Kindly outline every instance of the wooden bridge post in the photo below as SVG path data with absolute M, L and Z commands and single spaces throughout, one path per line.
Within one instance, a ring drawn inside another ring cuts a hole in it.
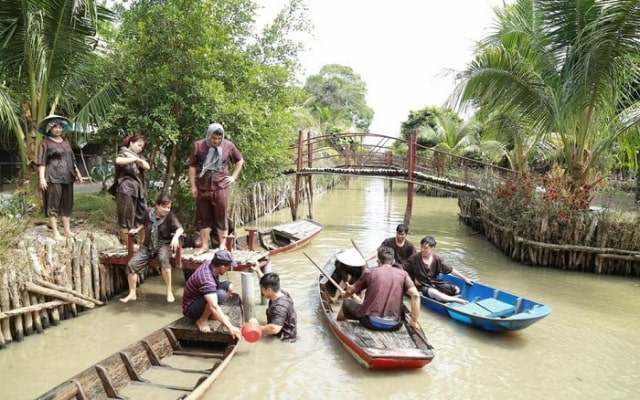
M 410 225 L 411 218 L 412 214 L 413 190 L 413 181 L 415 168 L 416 158 L 416 151 L 417 135 L 415 131 L 410 134 L 409 139 L 408 154 L 407 189 L 407 202 L 404 219 L 404 224 Z
M 350 147 L 350 143 L 347 143 L 345 147 L 344 154 L 344 164 L 347 168 L 351 166 Z M 345 181 L 347 185 L 348 188 L 349 186 L 349 175 L 345 175 Z
M 393 156 L 391 151 L 387 150 L 385 153 L 385 164 L 387 168 L 391 168 L 392 166 L 393 159 L 392 158 Z M 393 189 L 393 179 L 388 179 L 388 189 L 390 193 Z
M 312 174 L 307 175 L 308 195 L 308 207 L 309 213 L 308 218 L 313 219 L 313 194 Z M 312 154 L 313 148 L 311 140 L 311 133 L 309 130 L 307 133 L 307 164 L 308 168 L 313 168 L 313 159 Z
M 300 184 L 302 164 L 303 150 L 302 151 L 303 134 L 300 129 L 298 140 L 298 152 L 297 156 L 296 177 L 295 183 L 294 204 L 290 207 L 292 207 L 292 219 L 297 221 L 298 217 L 298 207 L 300 200 Z

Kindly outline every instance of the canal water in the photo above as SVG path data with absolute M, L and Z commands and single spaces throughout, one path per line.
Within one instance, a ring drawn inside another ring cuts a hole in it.
M 512 261 L 492 247 L 483 237 L 457 221 L 457 201 L 453 199 L 415 197 L 409 239 L 417 245 L 423 235 L 433 235 L 438 242 L 436 252 L 469 277 L 549 305 L 554 310 L 550 316 L 522 331 L 509 333 L 489 333 L 459 324 L 422 308 L 420 321 L 437 354 L 432 363 L 421 369 L 408 371 L 369 371 L 360 366 L 322 323 L 316 291 L 317 271 L 304 255 L 303 250 L 321 266 L 336 250 L 350 246 L 353 239 L 365 253 L 375 249 L 385 237 L 393 237 L 395 226 L 403 220 L 406 200 L 406 185 L 395 183 L 391 193 L 385 181 L 376 179 L 353 179 L 348 183 L 315 198 L 313 217 L 324 224 L 324 229 L 305 249 L 273 257 L 273 269 L 280 273 L 283 287 L 290 292 L 297 306 L 299 341 L 289 345 L 267 337 L 254 344 L 242 342 L 234 358 L 206 398 L 243 399 L 327 399 L 338 395 L 354 399 L 632 399 L 640 393 L 640 320 L 639 316 L 640 280 L 603 276 L 524 266 Z M 114 299 L 108 305 L 90 311 L 0 351 L 0 399 L 30 399 L 179 316 L 183 279 L 179 270 L 174 275 L 178 302 L 171 304 L 164 303 L 163 285 L 159 277 L 148 278 L 141 288 L 140 301 L 123 304 Z M 282 211 L 260 219 L 255 225 L 265 227 L 290 220 L 289 211 Z M 264 306 L 257 306 L 258 318 L 264 319 Z

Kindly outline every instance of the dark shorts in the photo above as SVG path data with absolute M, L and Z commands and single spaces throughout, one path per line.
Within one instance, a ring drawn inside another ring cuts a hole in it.
M 206 305 L 206 301 L 203 295 L 192 303 L 187 310 L 186 314 L 190 319 L 196 320 L 200 318 L 204 312 Z M 224 304 L 226 301 L 228 291 L 231 285 L 231 281 L 224 281 L 220 283 L 217 292 L 218 300 L 218 304 Z
M 432 288 L 437 290 L 449 296 L 453 296 L 459 293 L 459 289 L 456 285 L 448 283 L 442 282 L 434 282 L 427 285 L 421 286 L 418 288 L 424 295 L 429 297 L 428 293 L 428 289 Z
M 132 229 L 143 224 L 143 220 L 146 207 L 145 199 L 131 196 L 123 193 L 117 193 L 116 198 L 118 221 L 119 227 L 123 229 Z
M 228 191 L 226 188 L 221 190 L 203 192 L 199 192 L 196 201 L 196 226 L 200 229 L 211 227 L 220 230 L 227 230 Z
M 159 263 L 162 268 L 171 268 L 170 260 L 172 253 L 171 249 L 169 245 L 162 245 L 155 255 L 147 246 L 142 246 L 132 257 L 127 264 L 127 272 L 131 274 L 134 273 L 138 273 L 148 266 L 149 261 L 156 257 Z
M 73 183 L 67 184 L 47 183 L 47 190 L 43 194 L 43 208 L 45 217 L 54 217 L 63 216 L 68 217 L 71 215 L 73 207 Z

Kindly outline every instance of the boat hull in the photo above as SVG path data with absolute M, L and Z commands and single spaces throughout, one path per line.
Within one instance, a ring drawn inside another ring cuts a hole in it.
M 421 304 L 431 310 L 448 317 L 456 321 L 488 331 L 493 332 L 522 330 L 548 316 L 551 312 L 551 308 L 541 303 L 504 291 L 496 289 L 480 282 L 476 282 L 472 285 L 468 285 L 460 278 L 449 275 L 442 275 L 438 278 L 461 287 L 461 297 L 470 303 L 463 305 L 453 302 L 443 303 L 421 294 Z
M 218 321 L 211 321 L 212 332 L 205 334 L 199 332 L 193 321 L 184 316 L 95 364 L 45 393 L 36 399 L 41 400 L 103 399 L 118 398 L 150 398 L 149 394 L 159 397 L 173 397 L 185 400 L 202 399 L 210 389 L 220 374 L 229 363 L 236 352 L 238 341 L 232 337 Z M 239 298 L 236 294 L 227 304 L 221 306 L 234 325 L 240 324 L 244 318 Z
M 392 332 L 368 330 L 357 321 L 337 321 L 331 300 L 331 290 L 326 278 L 321 274 L 318 281 L 318 292 L 323 319 L 335 337 L 354 358 L 361 365 L 370 369 L 409 369 L 422 368 L 433 360 L 434 354 L 422 330 L 414 331 L 405 324 L 397 331 Z M 334 257 L 325 265 L 325 270 L 330 276 L 334 269 Z

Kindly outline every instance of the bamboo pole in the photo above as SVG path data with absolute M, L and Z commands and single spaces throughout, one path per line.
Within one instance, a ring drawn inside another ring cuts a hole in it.
M 40 310 L 44 309 L 57 307 L 66 303 L 60 300 L 54 300 L 49 302 L 26 306 L 10 310 L 4 312 L 0 312 L 0 320 L 8 319 L 8 318 L 21 315 L 25 315 L 40 311 Z
M 81 288 L 82 288 L 81 293 L 85 296 L 92 297 L 92 290 L 91 267 L 90 265 L 91 261 L 91 257 L 90 253 L 91 245 L 90 240 L 87 236 L 83 242 L 82 246 L 80 262 L 80 271 L 82 283 Z
M 91 264 L 91 274 L 93 281 L 93 297 L 98 300 L 100 296 L 101 287 L 100 274 L 100 268 L 99 256 L 96 243 L 92 235 L 90 235 L 91 241 L 91 259 L 90 257 Z
M 8 284 L 11 305 L 11 309 L 19 308 L 22 306 L 18 288 L 17 276 L 16 271 L 12 271 L 9 275 Z M 22 316 L 18 314 L 13 320 L 14 333 L 15 333 L 14 337 L 15 341 L 20 342 L 24 339 L 24 328 Z
M 80 269 L 81 271 L 80 260 L 80 252 L 82 247 L 81 244 L 76 244 L 73 254 L 72 259 L 72 276 L 73 290 L 78 292 L 82 292 L 81 281 L 81 274 Z
M 75 252 L 76 246 L 74 241 L 74 245 L 72 249 L 70 254 L 66 257 L 64 257 L 64 262 L 59 263 L 60 267 L 60 279 L 56 281 L 56 285 L 57 284 L 68 289 L 73 289 L 72 276 L 72 266 L 73 252 Z M 68 304 L 62 307 L 64 314 L 64 318 L 76 317 L 78 312 L 77 308 L 75 304 Z
M 50 326 L 50 318 L 47 309 L 42 309 L 38 312 L 40 313 L 40 318 L 42 322 L 42 328 L 47 330 Z M 46 298 L 43 294 L 35 293 L 37 295 L 38 303 L 44 303 L 46 302 Z
M 33 316 L 31 312 L 27 312 L 23 314 L 24 324 L 24 331 L 25 335 L 29 336 L 33 334 Z M 28 291 L 22 289 L 21 293 L 22 299 L 22 303 L 24 307 L 28 307 L 31 305 L 30 301 L 30 297 Z
M 75 296 L 71 294 L 60 292 L 56 290 L 51 289 L 40 286 L 32 282 L 26 282 L 25 287 L 28 291 L 45 296 L 56 298 L 74 303 L 86 308 L 94 308 L 95 304 L 94 303 Z
M 0 311 L 7 311 L 11 309 L 8 286 L 8 275 L 6 271 L 0 270 Z M 0 325 L 0 329 L 6 344 L 10 344 L 13 340 L 11 333 L 11 327 L 9 319 L 3 319 Z
M 63 286 L 57 285 L 50 282 L 39 279 L 34 279 L 33 282 L 37 285 L 42 286 L 46 288 L 55 290 L 63 293 L 67 293 L 84 300 L 92 302 L 97 305 L 105 305 L 102 301 L 83 295 L 83 294 Z
M 41 318 L 40 309 L 34 309 L 33 314 L 32 312 L 33 318 L 33 322 L 35 330 L 39 333 L 42 333 L 44 329 L 43 328 Z M 25 290 L 25 292 L 29 294 L 30 299 L 30 303 L 32 306 L 36 306 L 39 304 L 36 293 L 29 293 L 29 292 Z

